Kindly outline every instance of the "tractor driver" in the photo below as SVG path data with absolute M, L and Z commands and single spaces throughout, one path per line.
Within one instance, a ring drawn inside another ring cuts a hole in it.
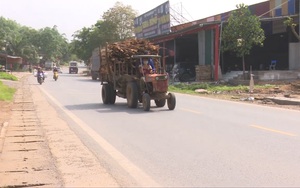
M 155 68 L 153 59 L 150 57 L 149 56 L 148 62 L 148 63 L 152 68 L 152 72 L 154 73 L 155 72 Z M 149 55 L 151 54 L 149 50 L 147 53 Z
M 148 59 L 143 59 L 142 65 L 139 66 L 140 73 L 143 75 L 150 74 L 154 73 L 153 72 L 152 66 L 148 63 Z

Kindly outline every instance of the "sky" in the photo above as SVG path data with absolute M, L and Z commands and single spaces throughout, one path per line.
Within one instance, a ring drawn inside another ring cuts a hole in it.
M 22 25 L 36 29 L 41 29 L 41 28 L 57 26 L 58 31 L 66 36 L 67 39 L 71 40 L 74 33 L 84 27 L 90 27 L 98 21 L 105 12 L 114 7 L 115 3 L 118 1 L 127 6 L 128 5 L 138 12 L 140 15 L 154 8 L 167 1 L 168 0 L 90 0 L 0 0 L 0 15 L 7 19 L 13 20 Z M 236 5 L 243 3 L 246 5 L 251 5 L 266 1 L 268 0 L 189 0 L 169 0 L 171 8 L 180 14 L 189 21 L 193 21 L 236 9 Z

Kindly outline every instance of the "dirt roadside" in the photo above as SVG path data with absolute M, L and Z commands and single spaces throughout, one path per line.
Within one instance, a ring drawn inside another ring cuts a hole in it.
M 267 88 L 253 89 L 253 92 L 239 90 L 229 91 L 211 93 L 205 94 L 207 93 L 200 94 L 200 96 L 232 101 L 241 102 L 266 106 L 273 107 L 288 109 L 296 110 L 300 110 L 300 80 L 295 80 L 289 81 L 285 80 L 279 81 L 261 81 L 254 84 L 265 85 L 272 85 L 272 87 Z
M 29 85 L 28 80 L 29 73 L 23 74 L 13 73 L 17 76 L 21 78 L 17 85 L 15 82 L 8 82 L 7 84 L 17 88 L 14 101 L 10 103 L 4 102 L 0 102 L 0 133 L 0 187 L 98 187 L 120 187 L 116 181 L 100 164 L 98 160 L 84 145 L 69 128 L 66 122 L 61 119 L 54 108 L 48 102 L 36 85 Z

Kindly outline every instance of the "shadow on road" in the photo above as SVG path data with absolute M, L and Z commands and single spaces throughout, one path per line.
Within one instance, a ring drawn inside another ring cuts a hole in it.
M 130 114 L 135 114 L 152 113 L 164 111 L 169 111 L 167 107 L 159 108 L 155 106 L 151 106 L 150 111 L 147 112 L 143 110 L 142 104 L 139 104 L 138 108 L 129 108 L 127 107 L 127 103 L 117 103 L 113 105 L 105 105 L 101 103 L 87 103 L 87 104 L 67 105 L 64 107 L 71 111 L 80 110 L 95 110 L 100 113 L 111 113 L 124 112 Z

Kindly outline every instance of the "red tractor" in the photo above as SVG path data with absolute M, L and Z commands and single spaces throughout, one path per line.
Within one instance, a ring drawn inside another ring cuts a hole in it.
M 161 57 L 157 55 L 135 55 L 131 57 L 131 63 L 119 62 L 114 62 L 106 63 L 106 72 L 101 74 L 102 92 L 102 99 L 104 104 L 114 104 L 117 96 L 127 99 L 127 104 L 129 108 L 137 108 L 139 102 L 143 104 L 143 108 L 145 111 L 149 111 L 151 106 L 151 100 L 155 100 L 154 101 L 157 107 L 164 107 L 167 101 L 168 110 L 174 110 L 176 105 L 176 96 L 172 93 L 168 92 L 168 74 L 165 70 L 160 61 Z

